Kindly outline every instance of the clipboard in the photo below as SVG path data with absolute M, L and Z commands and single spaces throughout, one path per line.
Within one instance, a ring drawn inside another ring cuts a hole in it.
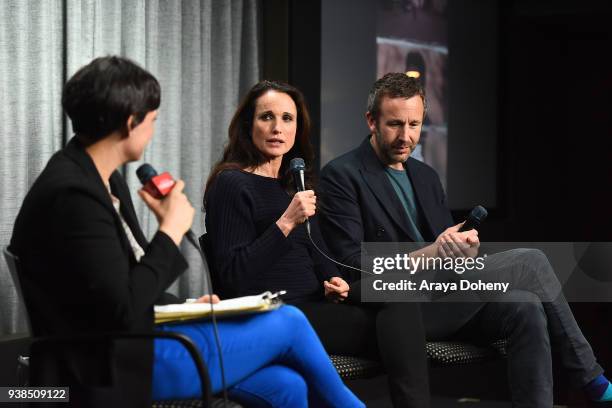
M 214 314 L 216 318 L 222 318 L 270 311 L 279 308 L 283 303 L 279 296 L 286 294 L 285 290 L 274 293 L 267 291 L 258 295 L 247 296 L 223 300 L 213 305 Z M 210 303 L 199 303 L 187 302 L 180 304 L 158 305 L 154 306 L 155 324 L 179 323 L 189 321 L 207 319 L 211 318 L 211 307 Z

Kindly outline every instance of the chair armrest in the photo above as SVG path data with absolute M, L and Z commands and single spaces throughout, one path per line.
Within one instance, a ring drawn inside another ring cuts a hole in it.
M 113 332 L 71 335 L 67 336 L 50 336 L 34 338 L 31 347 L 36 347 L 37 343 L 42 346 L 46 345 L 61 344 L 80 344 L 95 341 L 125 340 L 142 339 L 169 339 L 178 341 L 185 347 L 191 356 L 195 364 L 200 377 L 202 393 L 202 400 L 206 407 L 212 406 L 212 392 L 209 374 L 201 355 L 197 347 L 189 337 L 181 333 L 161 331 L 159 332 L 141 332 L 135 333 Z

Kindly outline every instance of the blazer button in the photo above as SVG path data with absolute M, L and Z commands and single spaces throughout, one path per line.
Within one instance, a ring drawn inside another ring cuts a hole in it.
M 384 235 L 385 231 L 386 230 L 382 227 L 378 227 L 376 232 L 376 236 L 378 237 L 382 237 Z

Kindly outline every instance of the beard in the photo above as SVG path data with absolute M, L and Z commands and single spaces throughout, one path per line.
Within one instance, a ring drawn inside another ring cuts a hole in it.
M 390 142 L 385 141 L 379 128 L 377 127 L 374 137 L 376 138 L 376 142 L 382 157 L 381 158 L 387 165 L 391 165 L 406 162 L 410 155 L 415 150 L 416 144 L 401 140 L 399 138 L 389 143 Z M 398 153 L 396 149 L 403 149 L 408 147 L 408 152 L 404 153 Z

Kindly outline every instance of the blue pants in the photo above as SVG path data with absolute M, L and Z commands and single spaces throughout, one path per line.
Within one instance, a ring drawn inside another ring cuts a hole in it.
M 282 407 L 299 408 L 313 405 L 335 407 L 365 407 L 344 384 L 337 373 L 322 345 L 306 318 L 299 310 L 291 306 L 283 306 L 275 311 L 218 321 L 218 327 L 223 357 L 227 387 L 230 398 L 249 407 Z M 196 398 L 201 395 L 200 381 L 194 364 L 189 354 L 177 341 L 156 339 L 153 376 L 153 399 L 158 400 Z M 190 337 L 199 348 L 210 373 L 213 392 L 218 393 L 222 387 L 219 361 L 211 322 L 189 324 L 161 325 L 158 330 L 180 332 Z

